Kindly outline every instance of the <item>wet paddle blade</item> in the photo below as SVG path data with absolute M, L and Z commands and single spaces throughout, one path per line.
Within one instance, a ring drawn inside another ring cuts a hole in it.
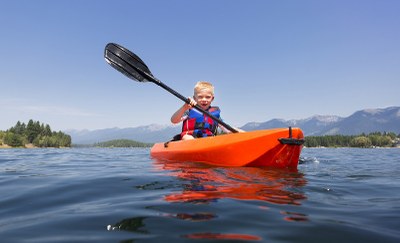
M 114 68 L 129 78 L 138 81 L 143 82 L 148 81 L 152 81 L 152 75 L 149 69 L 143 61 L 136 55 L 130 51 L 123 47 L 114 43 L 110 43 L 106 45 L 104 53 L 105 60 Z

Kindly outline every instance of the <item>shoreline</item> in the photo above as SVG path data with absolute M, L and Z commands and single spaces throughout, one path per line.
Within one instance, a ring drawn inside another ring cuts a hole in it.
M 27 144 L 24 144 L 26 145 L 18 147 L 13 147 L 6 144 L 2 144 L 0 145 L 0 149 L 33 149 L 50 148 L 71 148 L 69 147 L 38 147 L 34 145 L 31 143 Z
M 75 146 L 67 147 L 38 147 L 32 144 L 25 144 L 24 146 L 18 147 L 13 147 L 6 144 L 1 144 L 0 147 L 0 149 L 33 149 L 52 148 L 71 148 Z M 332 148 L 336 149 L 347 148 L 369 149 L 400 149 L 400 146 L 390 147 L 371 147 L 367 148 L 353 147 L 325 147 L 321 146 L 317 147 L 305 147 L 304 145 L 303 149 L 323 149 Z M 130 147 L 125 147 L 126 148 L 132 148 Z M 121 148 L 125 148 L 123 147 L 121 147 Z M 92 146 L 95 147 L 97 146 Z
M 0 145 L 0 149 L 4 149 L 15 148 L 40 148 L 36 146 L 31 143 L 28 144 L 24 144 L 26 145 L 18 147 L 13 147 L 6 144 L 2 144 Z

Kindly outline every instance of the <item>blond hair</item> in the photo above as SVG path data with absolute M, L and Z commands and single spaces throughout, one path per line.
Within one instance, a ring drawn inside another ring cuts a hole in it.
M 214 87 L 210 82 L 204 81 L 200 81 L 198 82 L 197 82 L 194 88 L 194 95 L 204 89 L 208 89 L 214 97 Z

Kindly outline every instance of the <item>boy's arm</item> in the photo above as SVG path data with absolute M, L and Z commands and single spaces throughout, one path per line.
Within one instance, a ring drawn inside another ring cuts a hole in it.
M 174 113 L 171 118 L 171 122 L 174 124 L 178 123 L 182 121 L 182 118 L 185 112 L 189 109 L 190 109 L 198 103 L 191 98 L 187 98 L 190 100 L 190 104 L 185 103 L 185 104 Z
M 186 104 L 184 105 L 173 114 L 171 118 L 171 122 L 174 124 L 181 122 L 181 119 L 186 110 L 188 109 Z

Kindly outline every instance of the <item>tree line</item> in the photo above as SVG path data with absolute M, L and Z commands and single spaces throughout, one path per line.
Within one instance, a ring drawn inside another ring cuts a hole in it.
M 96 143 L 93 145 L 96 147 L 136 147 L 150 147 L 154 144 L 150 143 L 144 143 L 132 140 L 124 139 L 118 139 L 116 140 L 112 140 L 104 142 Z
M 304 146 L 309 147 L 357 147 L 361 148 L 380 147 L 394 147 L 400 144 L 400 134 L 398 135 L 392 132 L 387 133 L 387 132 L 374 132 L 369 134 L 353 135 L 337 135 L 315 136 L 306 136 Z
M 32 119 L 26 124 L 19 121 L 16 124 L 16 125 L 5 131 L 0 131 L 0 145 L 4 144 L 8 145 L 12 147 L 23 147 L 28 144 L 32 144 L 37 147 L 71 147 L 71 136 L 61 132 L 52 131 L 49 125 L 41 123 L 38 121 L 33 121 Z

